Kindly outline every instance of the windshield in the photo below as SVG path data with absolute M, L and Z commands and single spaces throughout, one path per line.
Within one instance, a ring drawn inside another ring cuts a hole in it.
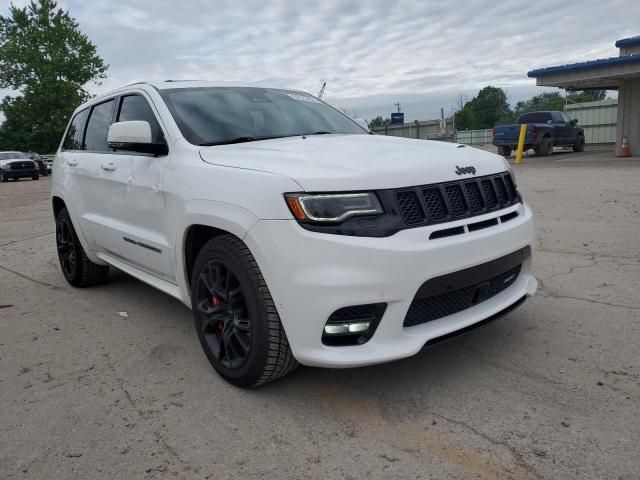
M 28 159 L 27 155 L 21 152 L 0 152 L 0 160 L 22 159 Z
M 217 145 L 301 135 L 326 134 L 367 134 L 368 132 L 346 116 L 326 104 L 306 93 L 284 90 L 247 87 L 203 87 L 165 90 L 161 94 L 183 135 L 190 143 L 198 145 Z

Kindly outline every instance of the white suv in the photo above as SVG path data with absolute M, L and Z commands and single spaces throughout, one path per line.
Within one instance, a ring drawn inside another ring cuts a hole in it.
M 199 339 L 211 364 L 228 382 L 252 387 L 284 376 L 297 366 L 352 367 L 389 361 L 416 354 L 421 348 L 482 325 L 513 310 L 536 291 L 537 283 L 531 273 L 531 249 L 534 237 L 532 211 L 522 200 L 507 162 L 502 157 L 462 145 L 372 135 L 351 119 L 309 94 L 298 91 L 196 82 L 137 83 L 92 100 L 76 109 L 54 162 L 52 196 L 58 253 L 64 276 L 73 286 L 82 287 L 103 282 L 111 265 L 190 305 Z

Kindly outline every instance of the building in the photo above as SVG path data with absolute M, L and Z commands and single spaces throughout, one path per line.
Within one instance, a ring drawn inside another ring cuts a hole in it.
M 616 153 L 619 153 L 623 138 L 627 137 L 632 155 L 640 155 L 640 35 L 619 40 L 614 44 L 619 50 L 619 56 L 615 57 L 565 65 L 548 67 L 529 71 L 528 76 L 536 79 L 537 86 L 547 86 L 573 90 L 599 89 L 618 90 L 618 102 L 616 140 Z

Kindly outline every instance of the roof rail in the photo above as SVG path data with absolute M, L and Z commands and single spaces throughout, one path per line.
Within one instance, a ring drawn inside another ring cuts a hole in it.
M 202 81 L 204 80 L 194 79 L 168 79 L 163 81 L 169 83 L 182 82 L 193 82 Z

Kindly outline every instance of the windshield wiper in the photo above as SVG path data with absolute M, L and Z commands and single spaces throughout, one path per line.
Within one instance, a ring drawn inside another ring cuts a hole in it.
M 201 143 L 200 146 L 211 146 L 231 144 L 249 142 L 254 141 L 262 139 L 261 138 L 249 136 L 241 136 L 243 137 L 238 137 L 230 139 L 212 142 Z
M 316 131 L 318 132 L 315 132 L 311 135 L 321 135 L 332 134 L 335 132 L 325 131 Z M 306 135 L 310 135 L 312 134 L 308 134 Z
M 224 140 L 199 144 L 199 146 L 212 146 L 232 144 L 250 142 L 257 141 L 291 137 L 296 135 L 278 135 L 276 136 L 264 136 L 260 137 L 246 136 L 238 137 L 231 139 Z

